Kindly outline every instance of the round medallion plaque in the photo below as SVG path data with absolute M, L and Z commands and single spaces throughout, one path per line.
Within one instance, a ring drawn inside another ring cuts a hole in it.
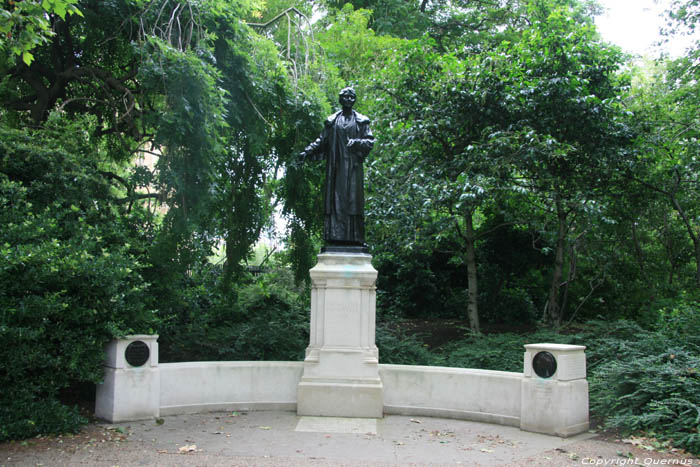
M 550 378 L 556 372 L 557 366 L 556 358 L 550 353 L 545 351 L 537 352 L 532 361 L 532 365 L 533 369 L 538 376 L 542 378 Z
M 128 364 L 134 367 L 139 367 L 144 365 L 148 360 L 150 355 L 150 351 L 148 345 L 142 341 L 135 341 L 130 343 L 127 347 L 125 351 L 125 358 Z

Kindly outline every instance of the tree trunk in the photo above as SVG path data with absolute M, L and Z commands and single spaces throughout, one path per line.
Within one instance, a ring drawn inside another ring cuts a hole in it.
M 563 273 L 565 242 L 567 231 L 566 221 L 567 215 L 563 208 L 562 204 L 560 200 L 556 200 L 556 206 L 558 221 L 558 228 L 554 268 L 552 280 L 550 288 L 548 303 L 548 313 L 549 319 L 554 326 L 558 328 L 562 322 L 562 311 L 559 305 L 559 291 Z
M 670 233 L 670 229 L 668 217 L 668 212 L 664 210 L 663 221 L 663 228 L 662 235 L 664 250 L 669 264 L 668 283 L 671 287 L 673 284 L 676 266 L 676 262 L 674 258 L 673 251 L 673 241 L 672 237 Z
M 569 251 L 569 263 L 567 279 L 565 282 L 563 297 L 562 296 L 560 310 L 565 310 L 567 304 L 569 287 L 571 283 L 575 278 L 576 258 L 576 254 L 575 243 L 571 247 Z M 563 322 L 563 316 L 562 319 Z
M 480 332 L 480 328 L 478 310 L 478 297 L 477 270 L 475 250 L 475 237 L 473 223 L 473 212 L 469 212 L 465 217 L 466 233 L 466 256 L 468 279 L 468 303 L 467 312 L 471 331 Z
M 645 273 L 645 268 L 644 264 L 645 260 L 643 251 L 638 237 L 637 230 L 637 224 L 636 219 L 631 224 L 632 237 L 638 266 L 642 275 Z
M 700 240 L 699 242 L 696 236 L 693 240 L 694 246 L 694 250 L 696 262 L 696 285 L 699 289 L 700 287 Z
M 694 254 L 696 262 L 696 286 L 700 289 L 700 239 L 694 229 L 688 216 L 674 195 L 672 201 L 674 207 L 681 217 L 694 246 Z

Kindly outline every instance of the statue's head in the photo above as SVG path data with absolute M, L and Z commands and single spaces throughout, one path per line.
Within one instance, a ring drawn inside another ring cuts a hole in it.
M 344 108 L 349 107 L 351 108 L 354 104 L 356 100 L 356 93 L 352 87 L 346 87 L 340 91 L 339 96 L 339 102 Z

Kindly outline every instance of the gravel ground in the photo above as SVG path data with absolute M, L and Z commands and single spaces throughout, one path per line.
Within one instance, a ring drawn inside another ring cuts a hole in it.
M 376 433 L 334 432 L 340 424 L 317 432 L 302 432 L 295 430 L 301 418 L 290 412 L 226 412 L 165 417 L 157 421 L 132 422 L 123 424 L 90 424 L 80 434 L 40 438 L 0 444 L 0 466 L 105 466 L 109 467 L 156 466 L 392 466 L 400 465 L 553 466 L 599 465 L 604 466 L 643 465 L 700 465 L 700 461 L 680 451 L 659 452 L 644 447 L 653 441 L 643 439 L 619 440 L 609 434 L 588 433 L 566 439 L 521 431 L 517 428 L 465 421 L 423 417 L 388 416 L 378 422 Z

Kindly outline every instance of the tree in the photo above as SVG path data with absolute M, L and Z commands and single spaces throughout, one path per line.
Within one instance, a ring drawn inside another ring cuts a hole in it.
M 125 0 L 116 2 L 84 2 L 77 5 L 84 16 L 50 16 L 54 34 L 49 45 L 37 49 L 33 64 L 6 62 L 0 70 L 6 81 L 1 94 L 6 116 L 18 125 L 43 126 L 52 111 L 63 112 L 71 118 L 89 115 L 87 131 L 107 162 L 103 175 L 125 193 L 125 204 L 148 200 L 167 207 L 161 235 L 154 240 L 154 264 L 165 268 L 153 274 L 182 273 L 222 236 L 227 244 L 227 278 L 232 279 L 269 218 L 271 188 L 267 186 L 283 163 L 294 151 L 297 138 L 303 140 L 311 136 L 311 122 L 320 118 L 320 103 L 313 92 L 302 97 L 302 93 L 315 85 L 306 81 L 292 82 L 286 64 L 280 60 L 274 42 L 255 33 L 244 22 L 253 12 L 250 3 L 214 0 L 203 3 Z M 135 156 L 149 152 L 158 160 L 152 170 L 127 168 Z M 171 259 L 181 267 L 173 269 Z
M 435 42 L 425 41 L 410 45 L 374 84 L 382 95 L 379 120 L 388 140 L 377 148 L 384 163 L 379 168 L 393 175 L 377 175 L 383 182 L 374 184 L 377 195 L 370 198 L 380 208 L 375 217 L 383 222 L 388 218 L 404 224 L 404 235 L 410 230 L 436 242 L 448 234 L 456 239 L 470 278 L 468 308 L 473 330 L 476 326 L 477 302 L 475 241 L 490 230 L 480 232 L 474 221 L 486 201 L 503 198 L 505 192 L 525 194 L 531 214 L 515 213 L 504 222 L 532 224 L 538 211 L 542 228 L 551 238 L 554 259 L 547 311 L 549 320 L 556 325 L 563 323 L 562 304 L 567 300 L 559 294 L 568 281 L 564 279 L 566 251 L 573 252 L 576 239 L 587 232 L 586 222 L 581 223 L 608 178 L 607 165 L 616 158 L 627 137 L 619 97 L 624 83 L 614 75 L 622 58 L 618 52 L 598 42 L 591 18 L 581 23 L 584 10 L 555 2 L 533 2 L 526 7 L 530 25 L 522 30 L 516 42 L 503 41 L 497 49 L 466 56 L 441 53 Z
M 599 42 L 591 19 L 581 23 L 580 9 L 537 1 L 528 10 L 532 25 L 526 29 L 518 42 L 503 48 L 503 59 L 511 65 L 505 75 L 507 99 L 512 108 L 510 117 L 517 123 L 499 134 L 513 146 L 516 184 L 532 193 L 535 204 L 540 206 L 546 216 L 554 216 L 554 262 L 547 304 L 548 319 L 557 326 L 563 322 L 561 287 L 569 282 L 563 280 L 566 251 L 587 229 L 584 224 L 575 229 L 575 224 L 591 211 L 605 186 L 610 183 L 611 169 L 625 147 L 629 136 L 620 99 L 625 81 L 616 75 L 622 57 L 618 51 Z
M 62 0 L 42 1 L 31 0 L 15 1 L 10 0 L 0 11 L 0 51 L 6 52 L 9 48 L 10 59 L 20 57 L 26 65 L 30 65 L 34 58 L 32 52 L 35 48 L 47 42 L 55 33 L 51 28 L 51 16 L 58 16 L 64 21 L 67 15 L 83 15 L 76 6 L 77 0 Z
M 382 130 L 388 137 L 388 144 L 380 143 L 378 162 L 372 164 L 371 214 L 376 226 L 382 230 L 389 228 L 405 239 L 401 242 L 405 248 L 438 248 L 447 239 L 455 248 L 449 250 L 454 263 L 466 265 L 468 280 L 468 295 L 467 314 L 472 330 L 479 331 L 477 274 L 475 241 L 479 238 L 474 220 L 479 208 L 497 190 L 499 165 L 490 155 L 488 136 L 491 128 L 498 125 L 505 114 L 499 92 L 502 87 L 494 74 L 488 57 L 476 56 L 463 60 L 450 55 L 444 56 L 433 50 L 434 42 L 427 40 L 408 45 L 387 70 L 386 75 L 378 77 L 374 84 L 383 95 L 379 121 Z
M 6 359 L 19 361 L 16 375 L 0 369 L 0 380 L 26 386 L 18 400 L 3 405 L 1 438 L 76 428 L 78 420 L 56 402 L 57 392 L 77 381 L 99 381 L 103 346 L 108 339 L 133 331 L 154 332 L 206 308 L 192 306 L 204 285 L 217 284 L 215 303 L 230 303 L 244 278 L 241 264 L 269 219 L 279 171 L 315 133 L 315 125 L 325 117 L 318 87 L 307 77 L 291 75 L 289 62 L 279 58 L 278 44 L 247 26 L 254 13 L 250 3 L 209 0 L 204 2 L 123 0 L 103 1 L 86 0 L 75 4 L 83 15 L 46 15 L 54 34 L 34 49 L 31 64 L 14 59 L 12 50 L 4 49 L 0 65 L 0 124 L 4 138 L 0 150 L 0 215 L 4 227 L 0 244 L 2 282 L 0 324 L 3 340 L 14 343 Z M 195 271 L 205 270 L 213 246 L 223 239 L 226 244 L 227 265 L 216 281 L 198 283 Z M 136 163 L 146 153 L 156 160 L 151 166 Z M 222 321 L 233 319 L 231 309 L 222 306 Z M 77 330 L 85 334 L 86 343 L 74 337 Z M 295 339 L 303 335 L 303 327 L 295 326 Z M 53 415 L 67 415 L 63 426 Z
M 696 110 L 700 97 L 700 91 L 696 79 L 697 73 L 694 69 L 690 51 L 688 56 L 660 64 L 653 68 L 646 80 L 640 80 L 634 94 L 632 104 L 639 122 L 639 134 L 636 147 L 639 157 L 631 161 L 627 168 L 626 176 L 640 185 L 638 189 L 650 191 L 655 198 L 663 201 L 672 214 L 667 211 L 662 218 L 666 220 L 665 230 L 674 230 L 674 225 L 681 226 L 692 246 L 692 254 L 695 264 L 694 280 L 696 288 L 700 288 L 700 240 L 698 218 L 698 204 L 700 200 L 697 195 L 700 147 L 698 141 L 700 126 Z M 676 249 L 667 237 L 666 246 L 671 269 L 670 281 L 681 257 L 676 253 L 671 253 Z

